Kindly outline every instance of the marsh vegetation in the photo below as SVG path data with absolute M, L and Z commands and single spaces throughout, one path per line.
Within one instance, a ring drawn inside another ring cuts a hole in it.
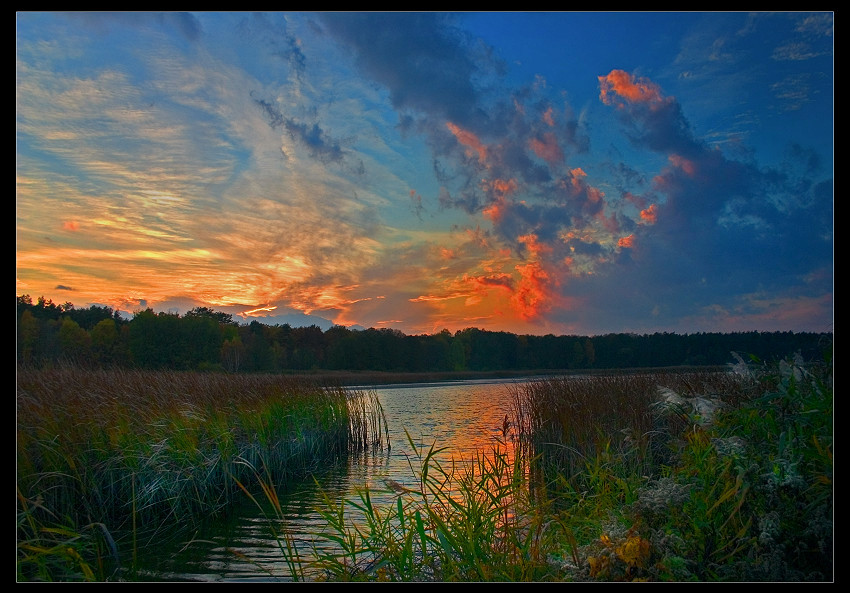
M 326 525 L 324 540 L 305 553 L 283 527 L 276 533 L 282 569 L 276 576 L 290 580 L 379 581 L 830 581 L 833 577 L 833 393 L 831 356 L 816 364 L 792 358 L 772 364 L 739 360 L 724 371 L 654 371 L 580 377 L 544 377 L 510 385 L 511 412 L 491 446 L 466 463 L 449 462 L 439 443 L 424 447 L 410 438 L 410 481 L 386 483 L 386 490 L 363 488 L 350 498 L 327 496 L 317 510 Z M 375 393 L 275 375 L 18 369 L 18 580 L 134 580 L 134 552 L 160 530 L 226 514 L 237 496 L 249 500 L 271 516 L 282 514 L 279 497 L 288 480 L 307 476 L 322 461 L 389 445 L 385 422 Z

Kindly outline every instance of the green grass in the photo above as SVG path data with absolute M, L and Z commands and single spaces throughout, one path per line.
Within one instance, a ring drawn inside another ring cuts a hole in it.
M 386 428 L 375 393 L 346 390 L 307 380 L 268 375 L 233 375 L 178 372 L 81 371 L 70 367 L 44 370 L 17 369 L 17 461 L 19 578 L 40 580 L 51 578 L 48 562 L 34 570 L 32 545 L 49 550 L 58 536 L 79 543 L 87 525 L 99 525 L 133 556 L 124 560 L 124 568 L 133 566 L 138 547 L 181 525 L 187 528 L 205 518 L 225 513 L 245 486 L 255 487 L 257 471 L 279 483 L 306 474 L 326 459 L 387 445 Z M 67 553 L 70 546 L 55 550 L 55 556 Z

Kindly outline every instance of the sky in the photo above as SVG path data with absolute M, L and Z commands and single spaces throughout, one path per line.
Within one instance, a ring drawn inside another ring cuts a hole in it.
M 235 321 L 395 329 L 409 335 L 474 328 L 532 335 L 585 335 L 761 331 L 832 332 L 834 315 L 834 15 L 830 12 L 562 12 L 426 13 L 296 12 L 94 13 L 18 12 L 16 26 L 16 294 L 84 307 L 107 306 L 130 315 L 145 308 L 181 314 L 198 305 L 233 314 Z

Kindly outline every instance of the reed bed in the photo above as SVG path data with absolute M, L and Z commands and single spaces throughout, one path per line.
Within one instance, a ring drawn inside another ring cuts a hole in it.
M 541 509 L 532 505 L 520 469 L 509 454 L 504 440 L 495 442 L 491 450 L 481 452 L 473 459 L 458 463 L 438 461 L 444 449 L 418 447 L 408 435 L 408 441 L 414 452 L 410 461 L 416 484 L 410 488 L 388 479 L 385 490 L 361 489 L 353 500 L 334 500 L 326 496 L 320 513 L 330 529 L 326 537 L 333 545 L 316 546 L 313 557 L 302 557 L 298 576 L 318 575 L 312 580 L 401 582 L 420 581 L 527 581 L 552 580 L 554 572 L 546 557 L 546 552 L 558 538 L 558 526 L 551 523 Z M 377 505 L 373 499 L 375 495 L 395 497 L 391 505 Z
M 535 380 L 512 387 L 512 409 L 518 447 L 523 458 L 531 460 L 530 469 L 538 478 L 531 484 L 544 487 L 555 483 L 541 474 L 557 475 L 557 483 L 574 489 L 591 487 L 590 481 L 600 479 L 600 475 L 588 470 L 588 462 L 603 459 L 616 461 L 638 475 L 650 474 L 656 467 L 671 461 L 670 442 L 694 422 L 705 421 L 716 408 L 737 406 L 758 389 L 758 382 L 750 375 L 711 371 L 663 371 L 591 376 L 560 376 Z
M 740 362 L 724 372 L 657 372 L 606 376 L 549 378 L 513 386 L 514 414 L 490 453 L 482 452 L 475 464 L 442 464 L 435 459 L 442 449 L 415 449 L 418 465 L 410 464 L 419 484 L 413 488 L 387 483 L 397 500 L 391 505 L 377 507 L 368 488 L 349 501 L 326 500 L 323 513 L 335 548 L 317 547 L 315 559 L 303 558 L 300 565 L 333 581 L 762 581 L 828 582 L 833 580 L 832 365 L 831 358 L 816 366 L 792 359 L 773 365 Z M 506 439 L 511 437 L 514 455 L 507 455 Z
M 295 549 L 292 533 L 279 534 L 280 550 L 293 580 L 368 581 L 782 581 L 825 582 L 833 581 L 833 387 L 831 352 L 821 365 L 791 359 L 772 364 L 742 361 L 723 372 L 658 372 L 546 378 L 512 386 L 513 411 L 490 451 L 481 452 L 473 463 L 441 463 L 443 448 L 418 448 L 410 438 L 413 488 L 388 480 L 386 493 L 394 496 L 393 504 L 374 504 L 374 490 L 362 489 L 353 500 L 326 499 L 319 511 L 329 527 L 325 536 L 332 546 L 316 544 L 311 556 Z M 286 450 L 284 411 L 268 412 L 268 400 L 259 396 L 234 405 L 228 418 L 239 417 L 239 410 L 250 410 L 249 420 L 204 424 L 210 436 L 244 472 L 232 481 L 258 483 L 271 507 L 281 514 L 273 473 L 285 469 L 265 462 L 267 448 Z M 100 448 L 89 446 L 90 460 L 68 455 L 67 436 L 53 429 L 28 444 L 19 466 L 44 458 L 52 461 L 51 471 L 34 472 L 19 497 L 19 533 L 27 532 L 27 509 L 48 500 L 61 507 L 63 488 L 88 488 L 83 461 L 102 462 Z M 51 406 L 44 393 L 68 394 L 58 385 L 35 397 L 18 383 L 19 416 L 30 428 L 63 426 L 89 435 L 98 416 L 90 411 L 76 413 L 79 394 L 60 406 Z M 356 451 L 382 442 L 386 428 L 379 413 L 361 397 L 355 405 L 329 405 L 317 418 L 315 409 L 292 408 L 308 429 L 353 409 L 360 420 L 346 423 L 355 434 L 345 442 Z M 154 415 L 148 410 L 118 416 L 110 426 L 159 426 L 166 417 L 170 434 L 215 405 L 196 402 L 187 415 L 186 398 L 171 398 L 182 405 Z M 92 566 L 80 563 L 85 544 L 105 549 L 104 544 L 65 531 L 63 551 L 54 553 L 68 574 L 92 574 Z M 123 464 L 132 465 L 131 476 L 145 468 L 138 438 L 121 446 L 136 452 Z M 155 449 L 164 433 L 153 430 L 146 452 Z M 181 443 L 170 459 L 182 459 L 192 448 Z M 199 431 L 184 430 L 183 440 L 203 441 Z M 159 389 L 173 392 L 181 379 L 176 377 Z M 274 385 L 272 403 L 280 405 L 281 384 Z M 324 389 L 322 397 L 338 397 L 345 390 Z M 74 423 L 90 413 L 93 417 L 82 429 Z M 27 542 L 26 553 L 35 556 L 37 547 Z M 133 407 L 102 402 L 121 410 Z M 99 436 L 103 449 L 112 440 Z M 208 474 L 219 462 L 204 465 Z M 142 500 L 134 491 L 126 500 Z M 263 506 L 246 487 L 243 492 Z M 139 391 L 117 397 L 139 397 Z M 112 429 L 119 437 L 129 431 Z
M 739 361 L 724 373 L 655 373 L 591 378 L 583 380 L 552 378 L 517 387 L 514 394 L 518 441 L 533 491 L 568 527 L 570 542 L 558 556 L 569 580 L 634 581 L 829 581 L 833 579 L 832 365 L 830 353 L 823 363 L 813 364 L 791 359 L 772 364 Z
M 94 371 L 66 368 L 36 370 L 20 368 L 17 377 L 17 485 L 20 542 L 32 542 L 46 524 L 80 535 L 82 526 L 101 525 L 109 532 L 153 539 L 160 530 L 171 532 L 225 512 L 243 487 L 255 486 L 258 473 L 279 484 L 303 475 L 328 458 L 387 446 L 386 427 L 376 394 L 325 385 L 317 381 L 273 375 L 233 375 L 184 372 Z M 23 553 L 19 545 L 19 556 L 34 561 L 36 556 Z

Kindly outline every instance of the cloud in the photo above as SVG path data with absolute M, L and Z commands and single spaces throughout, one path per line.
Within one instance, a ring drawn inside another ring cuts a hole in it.
M 813 229 L 828 229 L 832 210 L 830 184 L 824 185 L 813 182 L 817 161 L 808 162 L 798 151 L 784 169 L 733 160 L 693 136 L 678 104 L 646 79 L 637 80 L 618 71 L 614 76 L 600 77 L 600 81 L 613 81 L 600 99 L 615 107 L 634 144 L 665 155 L 670 163 L 655 176 L 651 190 L 642 195 L 627 195 L 627 200 L 640 208 L 640 219 L 652 223 L 636 227 L 634 233 L 620 240 L 620 246 L 638 249 L 627 258 L 613 259 L 597 270 L 595 281 L 579 279 L 571 284 L 577 295 L 596 295 L 600 299 L 589 305 L 623 312 L 623 322 L 645 318 L 653 310 L 676 326 L 691 307 L 702 305 L 707 310 L 719 303 L 733 304 L 744 293 L 767 289 L 781 294 L 799 283 L 797 279 L 814 266 L 831 266 L 832 236 L 817 233 Z M 808 286 L 811 298 L 818 299 L 831 291 L 831 274 Z M 744 310 L 756 324 L 759 305 L 752 302 Z M 673 286 L 679 291 L 679 297 L 670 297 Z
M 800 319 L 808 307 L 823 306 L 831 292 L 833 192 L 829 156 L 791 144 L 780 162 L 764 167 L 745 143 L 761 122 L 727 97 L 745 93 L 744 83 L 758 80 L 763 118 L 808 106 L 826 94 L 815 65 L 825 60 L 832 22 L 817 15 L 747 17 L 747 26 L 687 40 L 675 73 L 642 67 L 651 77 L 616 69 L 590 73 L 588 91 L 596 104 L 574 113 L 565 88 L 537 76 L 516 84 L 496 51 L 457 27 L 461 17 L 440 13 L 316 13 L 54 14 L 25 20 L 34 31 L 42 18 L 51 23 L 51 37 L 29 31 L 18 45 L 18 280 L 22 285 L 74 286 L 81 295 L 111 287 L 113 303 L 160 302 L 180 294 L 216 306 L 290 306 L 337 321 L 370 325 L 393 319 L 418 332 L 477 323 L 510 328 L 678 329 L 730 320 Z M 776 34 L 752 63 L 784 68 L 781 76 L 757 78 L 742 44 L 761 27 L 780 23 L 798 29 L 798 37 Z M 735 127 L 691 111 L 710 102 L 734 108 Z M 782 317 L 778 309 L 785 304 L 801 314 Z M 664 92 L 674 79 L 676 97 Z
M 476 77 L 485 73 L 486 66 L 473 55 L 472 40 L 451 25 L 451 16 L 443 13 L 429 12 L 422 13 L 410 12 L 377 13 L 363 12 L 328 12 L 317 15 L 323 25 L 339 40 L 351 48 L 355 53 L 357 62 L 364 73 L 388 89 L 393 106 L 400 111 L 408 110 L 437 115 L 446 121 L 452 121 L 465 128 L 481 118 L 484 114 L 478 109 L 480 94 L 474 83 Z
M 269 125 L 274 129 L 283 127 L 291 138 L 307 149 L 310 156 L 324 163 L 331 162 L 340 162 L 343 158 L 344 152 L 339 143 L 331 139 L 321 128 L 317 123 L 309 124 L 298 122 L 293 118 L 285 117 L 276 106 L 266 100 L 253 98 L 257 105 L 262 108 L 269 121 Z

